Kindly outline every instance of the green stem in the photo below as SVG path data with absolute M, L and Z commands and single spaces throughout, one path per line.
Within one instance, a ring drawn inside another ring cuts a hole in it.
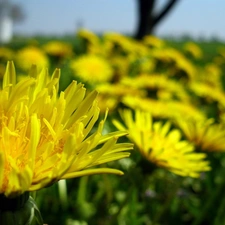
M 103 175 L 103 179 L 105 188 L 107 201 L 105 201 L 109 204 L 111 201 L 113 197 L 113 190 L 107 175 Z
M 67 185 L 66 180 L 60 180 L 59 182 L 58 180 L 58 185 L 59 197 L 61 205 L 63 210 L 66 210 L 68 207 L 68 200 L 67 189 Z
M 88 184 L 87 185 L 88 181 L 88 176 L 83 176 L 85 177 L 81 177 L 80 179 L 78 191 L 78 195 L 77 202 L 86 202 L 86 195 Z

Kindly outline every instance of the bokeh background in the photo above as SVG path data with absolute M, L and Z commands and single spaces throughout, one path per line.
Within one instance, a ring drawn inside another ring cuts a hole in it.
M 27 35 L 41 34 L 48 35 L 62 35 L 74 33 L 78 29 L 82 27 L 98 33 L 109 31 L 113 31 L 132 35 L 137 25 L 137 0 L 107 0 L 82 0 L 69 1 L 58 0 L 53 3 L 51 0 L 11 0 L 11 2 L 20 5 L 24 12 L 25 16 L 24 20 L 15 24 L 14 31 L 16 33 Z M 156 35 L 165 36 L 180 37 L 184 35 L 188 35 L 194 38 L 212 38 L 225 39 L 225 31 L 223 27 L 225 2 L 222 0 L 198 0 L 194 1 L 184 0 L 180 0 L 168 16 L 160 23 L 155 32 Z M 156 10 L 160 9 L 168 0 L 156 0 Z

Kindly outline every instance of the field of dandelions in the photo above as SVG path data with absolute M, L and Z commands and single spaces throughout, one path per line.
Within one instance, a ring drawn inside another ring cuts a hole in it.
M 46 224 L 53 225 L 185 225 L 219 225 L 224 224 L 225 197 L 224 193 L 225 185 L 225 44 L 217 42 L 171 41 L 163 40 L 153 36 L 146 36 L 141 42 L 117 33 L 107 33 L 99 36 L 87 30 L 81 30 L 72 38 L 28 38 L 24 39 L 16 38 L 10 43 L 0 47 L 0 78 L 4 76 L 7 61 L 12 60 L 16 68 L 18 79 L 23 79 L 29 72 L 31 65 L 35 63 L 39 72 L 43 68 L 47 68 L 51 75 L 56 67 L 61 69 L 61 77 L 58 91 L 63 90 L 74 80 L 83 83 L 88 92 L 95 90 L 99 91 L 98 100 L 101 120 L 108 113 L 104 128 L 106 132 L 112 132 L 116 130 L 127 131 L 129 135 L 123 138 L 125 142 L 130 142 L 134 144 L 130 157 L 105 165 L 125 172 L 123 176 L 108 174 L 85 176 L 56 183 L 33 194 Z

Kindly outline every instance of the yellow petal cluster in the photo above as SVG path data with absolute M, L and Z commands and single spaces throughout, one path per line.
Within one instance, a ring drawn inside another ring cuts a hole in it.
M 214 119 L 207 119 L 197 120 L 193 118 L 186 119 L 182 118 L 177 118 L 176 121 L 177 124 L 184 134 L 186 138 L 201 150 L 211 152 L 224 152 L 225 150 L 225 134 L 224 125 L 220 123 L 220 124 L 214 122 Z
M 82 81 L 86 81 L 90 83 L 90 84 L 94 83 L 98 83 L 110 81 L 113 75 L 113 72 L 111 67 L 107 60 L 102 57 L 96 55 L 88 54 L 86 55 L 80 56 L 80 57 L 71 61 L 71 68 L 74 73 L 75 76 L 80 78 Z
M 66 58 L 67 57 L 71 57 L 73 55 L 72 46 L 70 44 L 60 41 L 50 41 L 44 45 L 43 48 L 45 51 L 45 52 L 51 56 Z
M 191 117 L 195 119 L 204 119 L 205 117 L 204 113 L 201 111 L 195 106 L 190 103 L 185 103 L 180 101 L 174 100 L 169 100 L 165 99 L 161 100 L 157 100 L 149 98 L 132 96 L 125 96 L 122 100 L 123 104 L 127 105 L 126 106 L 136 110 L 137 109 L 150 112 L 153 117 L 161 118 L 166 119 L 185 118 L 189 118 Z
M 33 46 L 28 46 L 19 50 L 16 55 L 16 59 L 15 59 L 18 66 L 18 67 L 24 71 L 27 71 L 32 65 L 33 64 L 37 64 L 39 71 L 43 68 L 48 67 L 49 65 L 49 60 L 47 56 L 43 50 L 37 47 Z
M 196 43 L 192 42 L 189 42 L 185 43 L 184 47 L 183 47 L 186 54 L 187 52 L 188 56 L 190 56 L 194 58 L 195 59 L 201 59 L 203 55 L 203 53 L 201 49 Z
M 116 143 L 119 137 L 126 135 L 125 131 L 117 131 L 103 135 L 103 128 L 106 117 L 97 124 L 99 116 L 99 110 L 96 99 L 98 94 L 95 90 L 86 96 L 86 91 L 83 84 L 78 84 L 74 81 L 63 91 L 58 94 L 58 90 L 60 74 L 60 70 L 56 69 L 50 78 L 48 72 L 45 68 L 39 75 L 35 66 L 30 69 L 30 76 L 17 83 L 15 68 L 13 62 L 8 62 L 0 93 L 0 194 L 4 194 L 7 196 L 13 196 L 21 194 L 27 191 L 32 191 L 40 189 L 53 183 L 61 179 L 67 179 L 91 174 L 106 173 L 123 174 L 119 170 L 107 168 L 90 168 L 97 165 L 130 156 L 128 150 L 132 149 L 132 144 L 126 143 Z
M 121 112 L 121 116 L 125 125 L 125 126 L 118 121 L 114 121 L 115 126 L 120 130 L 128 130 L 129 134 L 128 138 L 133 142 L 134 142 L 140 152 L 146 159 L 155 164 L 162 167 L 166 168 L 170 171 L 174 173 L 182 176 L 199 177 L 200 173 L 204 171 L 208 171 L 210 169 L 208 161 L 205 160 L 206 154 L 202 153 L 195 153 L 193 145 L 186 141 L 181 140 L 181 132 L 176 129 L 171 129 L 170 123 L 168 122 L 164 124 L 160 122 L 154 122 L 153 124 L 152 118 L 150 113 L 137 110 L 135 112 L 135 118 L 133 118 L 132 110 L 125 110 Z

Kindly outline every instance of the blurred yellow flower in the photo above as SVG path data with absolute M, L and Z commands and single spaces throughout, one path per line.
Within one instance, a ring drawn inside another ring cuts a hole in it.
M 107 51 L 109 55 L 115 55 L 113 54 L 121 55 L 119 54 L 125 55 L 134 51 L 135 51 L 134 45 L 135 47 L 136 45 L 136 44 L 135 40 L 127 36 L 114 32 L 108 32 L 103 35 L 104 44 L 105 48 L 105 51 Z
M 207 154 L 201 153 L 195 153 L 193 145 L 186 141 L 181 140 L 181 132 L 176 129 L 171 129 L 169 121 L 163 125 L 163 122 L 154 122 L 153 124 L 152 118 L 150 113 L 140 111 L 136 109 L 134 118 L 131 110 L 124 110 L 121 114 L 125 126 L 118 121 L 114 121 L 114 125 L 120 130 L 123 131 L 128 130 L 129 134 L 128 138 L 135 144 L 140 152 L 146 159 L 155 164 L 162 167 L 166 168 L 170 171 L 174 173 L 182 176 L 199 177 L 201 172 L 210 170 L 209 162 L 205 160 Z
M 155 36 L 150 35 L 146 35 L 143 39 L 143 43 L 147 46 L 153 48 L 161 48 L 165 46 L 165 44 L 163 40 L 158 38 Z
M 81 44 L 84 44 L 85 50 L 86 53 L 95 54 L 102 54 L 103 52 L 101 46 L 100 40 L 98 36 L 96 34 L 89 30 L 85 29 L 81 29 L 77 31 L 77 36 L 83 43 Z
M 123 96 L 133 96 L 131 97 L 138 96 L 143 96 L 145 95 L 145 91 L 139 90 L 135 87 L 130 87 L 120 83 L 115 84 L 105 83 L 104 84 L 100 84 L 95 87 L 98 92 L 99 90 L 99 97 L 98 95 L 99 105 L 101 112 L 105 112 L 106 108 L 108 108 L 110 113 L 111 111 L 115 109 Z
M 113 56 L 108 59 L 110 59 L 110 63 L 112 67 L 115 74 L 115 76 L 114 80 L 118 81 L 119 80 L 123 77 L 127 75 L 129 71 L 129 67 L 131 65 L 129 65 L 130 63 L 127 57 L 119 55 L 115 55 L 117 56 Z
M 125 77 L 125 78 L 121 80 L 121 83 L 131 87 L 140 89 L 144 89 L 149 92 L 149 97 L 153 97 L 150 95 L 153 94 L 153 96 L 157 96 L 159 98 L 163 97 L 163 94 L 167 93 L 168 96 L 170 96 L 170 99 L 179 99 L 184 101 L 187 102 L 190 100 L 190 97 L 182 84 L 178 82 L 168 78 L 165 74 L 153 74 L 143 73 L 138 76 L 134 77 Z
M 125 96 L 122 100 L 121 99 L 122 103 L 131 108 L 135 110 L 137 109 L 150 112 L 151 113 L 153 117 L 158 118 L 171 119 L 183 117 L 184 118 L 189 118 L 203 119 L 206 117 L 204 113 L 199 109 L 193 105 L 191 103 L 173 100 L 157 100 L 153 99 L 134 96 Z
M 200 59 L 201 58 L 203 54 L 201 49 L 196 43 L 192 42 L 189 42 L 185 43 L 185 44 L 183 48 L 186 54 L 187 52 L 188 56 L 190 56 L 196 59 Z
M 205 65 L 202 76 L 200 77 L 204 78 L 202 80 L 206 83 L 210 84 L 210 85 L 215 87 L 218 88 L 223 89 L 223 86 L 221 81 L 222 75 L 222 67 L 217 65 L 214 63 L 209 63 Z
M 20 68 L 25 71 L 28 71 L 32 65 L 33 64 L 37 64 L 39 72 L 42 68 L 50 66 L 49 65 L 49 61 L 48 58 L 44 52 L 44 51 L 36 47 L 32 46 L 27 46 L 29 47 L 25 47 L 19 50 L 16 56 L 16 62 L 19 68 Z
M 76 59 L 72 60 L 70 65 L 72 70 L 73 71 L 75 76 L 85 82 L 92 83 L 97 83 L 110 81 L 113 75 L 113 71 L 110 65 L 107 61 L 107 60 L 102 57 L 95 55 L 89 54 L 91 55 L 84 55 Z
M 182 118 L 177 118 L 176 122 L 179 127 L 183 132 L 186 138 L 191 142 L 198 148 L 201 150 L 206 151 L 212 152 L 219 151 L 225 151 L 225 132 L 224 125 L 220 124 L 216 124 L 213 119 L 197 120 L 193 118 L 186 119 Z
M 96 125 L 99 115 L 99 109 L 97 103 L 97 91 L 92 91 L 89 95 L 85 96 L 86 91 L 82 84 L 78 84 L 74 81 L 63 91 L 57 96 L 60 74 L 60 70 L 56 69 L 50 80 L 46 69 L 38 74 L 33 66 L 30 72 L 30 76 L 17 83 L 15 70 L 13 62 L 8 62 L 3 81 L 2 89 L 0 92 L 0 119 L 1 123 L 0 132 L 0 193 L 8 197 L 19 195 L 27 191 L 32 191 L 40 189 L 53 183 L 61 179 L 67 179 L 91 174 L 106 173 L 123 174 L 119 170 L 107 168 L 91 168 L 91 167 L 111 161 L 120 159 L 129 156 L 128 150 L 132 149 L 132 144 L 126 143 L 117 143 L 117 139 L 127 134 L 123 131 L 117 131 L 103 135 L 103 128 L 106 118 L 101 121 Z
M 149 51 L 148 47 L 141 42 L 138 41 L 134 39 L 130 39 L 132 40 L 133 49 L 132 50 L 132 54 L 136 55 L 138 57 L 145 56 L 149 55 L 150 51 Z
M 225 95 L 224 91 L 219 88 L 216 88 L 211 85 L 210 85 L 206 83 L 196 82 L 194 82 L 190 84 L 190 90 L 197 96 L 204 99 L 208 102 L 215 102 L 220 103 L 218 104 L 224 108 L 225 108 Z
M 67 43 L 65 43 L 61 41 L 51 41 L 47 43 L 42 47 L 46 53 L 52 56 L 65 58 L 66 57 L 71 57 L 73 54 L 73 50 L 71 45 Z
M 154 49 L 152 50 L 152 54 L 159 66 L 164 68 L 170 76 L 181 78 L 188 78 L 188 80 L 193 80 L 196 74 L 196 68 L 192 63 L 192 62 L 185 57 L 181 52 L 173 48 L 169 47 L 166 48 L 160 49 Z
M 225 48 L 223 45 L 222 47 L 220 46 L 217 50 L 217 55 L 215 56 L 213 60 L 215 64 L 219 66 L 223 66 L 225 63 Z
M 95 45 L 95 44 L 99 42 L 99 39 L 97 35 L 91 31 L 86 29 L 80 29 L 79 31 L 78 29 L 77 36 L 84 39 L 88 42 Z

